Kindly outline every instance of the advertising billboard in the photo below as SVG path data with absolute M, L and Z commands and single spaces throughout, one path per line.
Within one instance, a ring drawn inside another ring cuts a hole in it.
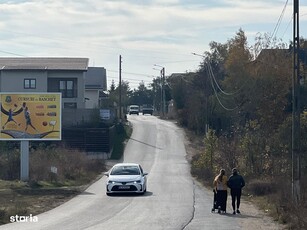
M 61 140 L 61 93 L 0 93 L 1 112 L 0 119 L 0 140 Z

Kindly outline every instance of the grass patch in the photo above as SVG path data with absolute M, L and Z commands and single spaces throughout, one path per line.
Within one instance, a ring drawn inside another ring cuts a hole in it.
M 271 202 L 268 200 L 270 200 L 269 196 L 246 196 L 245 198 L 250 201 L 258 207 L 259 209 L 264 211 L 264 212 L 269 214 L 274 220 L 274 221 L 278 221 L 279 219 L 279 215 L 276 210 L 276 206 Z
M 73 151 L 61 148 L 53 147 L 46 148 L 39 147 L 30 151 L 30 170 L 29 174 L 30 178 L 30 182 L 21 182 L 18 180 L 0 180 L 0 224 L 10 223 L 10 216 L 28 216 L 29 214 L 36 215 L 54 208 L 70 199 L 81 192 L 93 181 L 97 179 L 105 169 L 104 160 L 98 159 L 90 159 L 85 153 L 77 151 Z M 51 167 L 56 167 L 57 171 L 51 171 Z M 13 170 L 19 170 L 18 166 Z
M 35 186 L 33 186 L 32 182 L 27 183 L 23 182 L 15 181 L 6 181 L 0 180 L 0 201 L 1 205 L 0 212 L 0 225 L 5 224 L 10 222 L 10 216 L 20 215 L 25 216 L 30 214 L 35 215 L 49 210 L 65 202 L 83 191 L 84 187 L 80 186 L 68 187 L 59 186 L 45 181 L 41 182 L 37 182 Z
M 116 127 L 116 131 L 114 137 L 114 144 L 112 153 L 111 158 L 113 160 L 117 160 L 121 159 L 125 148 L 125 146 L 127 139 L 129 139 L 132 133 L 132 128 L 129 122 L 125 124 L 118 124 Z

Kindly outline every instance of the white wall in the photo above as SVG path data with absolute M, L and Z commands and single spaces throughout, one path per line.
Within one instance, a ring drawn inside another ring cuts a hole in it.
M 87 90 L 89 89 L 85 90 L 85 98 L 88 98 L 89 100 L 86 99 L 85 102 L 85 108 L 88 109 L 94 108 L 98 108 L 99 100 L 99 91 L 97 90 Z

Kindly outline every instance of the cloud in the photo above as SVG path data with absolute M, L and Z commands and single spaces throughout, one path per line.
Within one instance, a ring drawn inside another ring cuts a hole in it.
M 2 47 L 11 52 L 28 56 L 46 56 L 50 55 L 57 56 L 86 56 L 94 60 L 96 64 L 117 69 L 116 64 L 118 54 L 126 54 L 131 60 L 134 56 L 140 64 L 143 58 L 144 66 L 161 59 L 164 63 L 168 62 L 187 59 L 191 52 L 205 52 L 210 41 L 225 42 L 234 35 L 239 28 L 244 29 L 250 38 L 257 32 L 269 32 L 273 30 L 284 5 L 283 1 L 275 0 L 270 1 L 260 0 L 208 0 L 204 1 L 194 0 L 64 0 L 51 0 L 11 1 L 0 2 L 0 36 Z M 292 15 L 292 9 L 290 5 L 284 17 L 284 24 L 280 30 L 284 31 Z M 178 72 L 185 68 L 192 69 L 191 65 L 178 64 L 176 70 L 173 64 L 174 72 Z M 307 14 L 307 8 L 306 3 L 302 3 L 301 14 Z M 301 33 L 306 35 L 306 30 L 301 28 Z M 301 18 L 306 24 L 307 16 Z M 131 63 L 130 68 L 137 68 Z M 113 64 L 108 60 L 112 60 Z
M 186 39 L 199 36 L 203 31 L 232 26 L 242 26 L 249 23 L 261 23 L 266 22 L 272 18 L 273 12 L 272 5 L 268 3 L 243 1 L 225 1 L 227 7 L 207 7 L 206 5 L 194 4 L 188 7 L 184 5 L 175 5 L 180 2 L 176 0 L 166 1 L 161 5 L 159 0 L 153 1 L 144 1 L 148 4 L 132 3 L 141 1 L 58 1 L 41 1 L 25 2 L 16 4 L 0 5 L 0 12 L 6 12 L 1 18 L 5 23 L 1 23 L 1 28 L 18 32 L 24 32 L 47 36 L 72 39 L 74 37 L 79 37 L 102 42 L 117 44 L 122 41 L 131 41 L 134 39 L 146 42 L 152 38 L 151 42 L 155 42 L 160 37 L 162 42 L 168 43 L 169 41 L 178 42 L 179 46 Z M 164 7 L 170 3 L 173 7 Z

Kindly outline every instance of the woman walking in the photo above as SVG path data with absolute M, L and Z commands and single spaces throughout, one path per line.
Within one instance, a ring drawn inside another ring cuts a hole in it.
M 225 214 L 226 212 L 227 194 L 227 177 L 225 174 L 225 170 L 223 169 L 221 169 L 219 175 L 216 176 L 214 180 L 213 184 L 216 194 L 216 200 L 218 209 L 218 213 L 224 212 Z

